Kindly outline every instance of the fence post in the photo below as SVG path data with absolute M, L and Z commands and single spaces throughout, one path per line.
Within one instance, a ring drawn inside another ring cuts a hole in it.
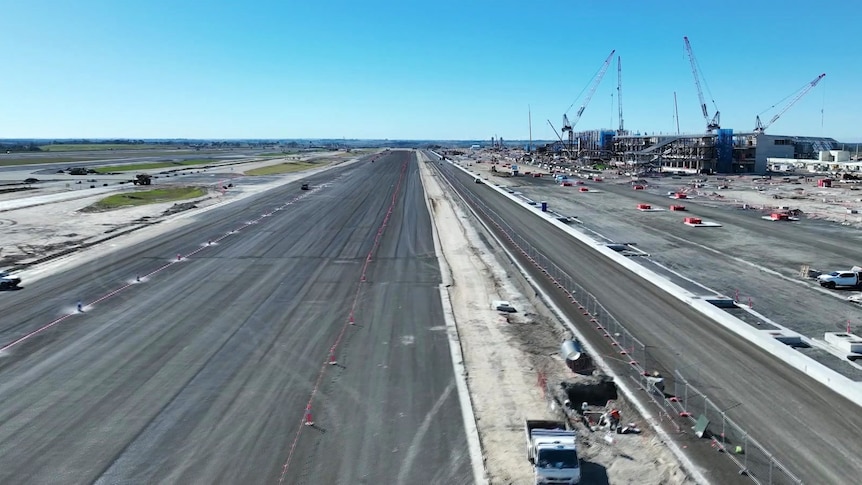
M 772 484 L 773 482 L 773 466 L 774 462 L 773 457 L 770 453 L 766 452 L 769 456 L 769 481 L 768 483 Z
M 685 382 L 684 383 L 684 391 L 683 410 L 687 412 L 688 394 L 688 385 L 687 381 Z
M 642 344 L 642 355 L 641 364 L 645 373 L 648 373 L 649 371 L 647 363 L 647 353 L 646 346 Z

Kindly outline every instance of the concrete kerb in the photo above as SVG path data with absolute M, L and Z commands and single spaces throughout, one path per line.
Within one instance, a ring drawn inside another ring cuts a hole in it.
M 460 337 L 455 316 L 448 289 L 453 284 L 451 270 L 443 253 L 436 224 L 432 216 L 431 220 L 432 234 L 436 256 L 441 269 L 442 281 L 439 288 L 450 351 L 464 424 L 473 471 L 474 480 L 477 485 L 487 485 L 488 482 L 477 424 L 473 410 L 473 406 L 466 378 L 467 372 L 465 367 Z M 433 215 L 432 209 L 426 194 L 425 202 L 429 215 Z M 421 152 L 417 151 L 417 159 L 421 158 Z M 425 181 L 422 181 L 424 191 Z
M 119 239 L 125 236 L 138 236 L 142 240 L 146 240 L 157 232 L 164 231 L 166 226 L 170 224 L 178 224 L 171 229 L 174 229 L 190 222 L 189 219 L 201 214 L 231 203 L 251 197 L 280 186 L 339 167 L 351 165 L 360 162 L 361 157 L 300 172 L 295 172 L 282 178 L 270 186 L 266 186 L 263 190 L 251 192 L 238 192 L 229 198 L 225 198 L 208 206 L 189 210 L 163 217 L 154 223 L 149 223 L 136 228 L 129 229 L 105 238 L 93 241 L 86 249 L 94 247 L 104 242 Z M 109 255 L 123 248 L 119 245 L 114 247 L 107 247 L 98 253 L 83 251 L 76 251 L 23 270 L 17 273 L 29 283 L 37 281 L 55 272 L 73 268 L 83 263 Z
M 530 291 L 525 291 L 526 298 L 541 305 L 534 305 L 539 309 L 543 304 L 553 313 L 580 342 L 597 363 L 604 373 L 613 377 L 616 384 L 628 401 L 632 403 L 639 413 L 671 451 L 696 482 L 703 484 L 710 483 L 703 474 L 662 427 L 660 423 L 640 400 L 640 396 L 608 366 L 602 356 L 566 316 L 564 312 L 555 304 L 550 296 L 544 291 L 536 280 L 530 276 L 525 267 L 519 263 L 513 254 L 479 217 L 469 204 L 455 192 L 469 211 L 482 227 L 487 235 L 492 238 L 505 254 L 508 262 L 514 269 L 511 273 L 515 275 L 518 285 L 525 289 L 532 290 L 540 301 L 536 302 L 536 298 L 530 295 Z
M 545 221 L 579 240 L 593 249 L 701 313 L 717 322 L 726 328 L 794 368 L 804 373 L 857 405 L 862 406 L 862 385 L 832 370 L 826 366 L 801 354 L 770 337 L 764 335 L 741 320 L 697 297 L 678 285 L 602 245 L 597 245 L 594 240 L 555 219 L 544 217 Z M 504 190 L 489 184 L 484 184 L 526 208 L 531 208 Z M 468 173 L 463 167 L 450 162 L 452 166 Z

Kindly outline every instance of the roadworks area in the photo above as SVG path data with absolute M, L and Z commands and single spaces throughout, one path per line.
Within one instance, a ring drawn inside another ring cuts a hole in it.
M 596 378 L 571 373 L 559 353 L 562 340 L 570 337 L 562 324 L 535 300 L 524 296 L 524 289 L 499 261 L 506 256 L 486 243 L 469 215 L 441 185 L 420 154 L 421 176 L 453 284 L 448 290 L 454 312 L 488 482 L 493 485 L 532 483 L 533 473 L 525 455 L 524 419 L 561 419 L 561 408 L 549 404 L 562 383 L 591 385 Z M 102 212 L 81 212 L 85 208 L 104 198 L 107 194 L 84 195 L 70 200 L 2 211 L 2 203 L 25 195 L 21 193 L 0 195 L 0 230 L 4 235 L 0 248 L 0 268 L 20 267 L 25 283 L 123 245 L 129 245 L 185 223 L 181 213 L 193 213 L 296 180 L 305 173 L 282 174 L 277 180 L 248 184 L 243 182 L 241 172 L 280 163 L 283 159 L 237 165 L 233 170 L 214 169 L 209 172 L 214 181 L 206 195 L 188 201 L 151 204 Z M 597 484 L 615 483 L 695 484 L 669 449 L 621 395 L 592 409 L 598 414 L 613 407 L 621 411 L 623 424 L 633 424 L 640 433 L 611 434 L 606 427 L 577 425 L 583 478 L 582 483 Z M 515 313 L 501 313 L 490 305 L 497 300 L 507 300 L 517 309 Z M 26 196 L 53 194 L 50 190 L 27 191 Z
M 487 478 L 491 485 L 532 483 L 533 473 L 525 454 L 524 419 L 559 419 L 564 415 L 553 398 L 562 382 L 600 388 L 604 386 L 597 377 L 578 375 L 569 370 L 559 353 L 562 341 L 570 337 L 561 323 L 555 320 L 547 309 L 537 307 L 523 292 L 513 275 L 508 274 L 498 259 L 507 256 L 487 245 L 474 226 L 473 219 L 448 191 L 443 191 L 442 182 L 420 157 L 421 175 L 446 261 L 451 271 L 452 285 L 449 290 L 468 376 L 467 380 L 478 428 Z M 653 432 L 630 404 L 619 395 L 609 403 L 603 398 L 611 395 L 601 394 L 602 406 L 590 406 L 594 412 L 615 408 L 620 410 L 623 424 L 633 424 L 638 431 L 624 434 L 609 433 L 607 426 L 575 424 L 579 434 L 579 449 L 582 460 L 582 482 L 592 484 L 619 483 L 692 484 L 697 482 L 690 478 L 671 451 Z M 516 312 L 501 312 L 492 307 L 494 301 L 508 301 Z

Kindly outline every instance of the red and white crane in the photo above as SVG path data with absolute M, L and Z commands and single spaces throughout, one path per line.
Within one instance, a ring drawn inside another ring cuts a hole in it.
M 763 114 L 773 108 L 779 103 L 793 96 L 793 99 L 787 104 L 764 125 L 761 121 L 759 114 L 756 118 L 756 126 L 753 131 L 756 133 L 764 133 L 766 129 L 776 121 L 790 108 L 818 84 L 826 75 L 825 73 L 821 74 L 798 90 L 760 113 Z
M 710 118 L 702 90 L 699 75 L 700 70 L 692 49 L 687 35 L 684 39 L 685 49 L 691 64 L 692 73 L 694 77 L 696 87 L 703 116 L 707 124 L 707 132 L 711 132 L 720 128 L 720 114 L 713 98 L 711 99 L 712 103 L 716 110 L 715 115 L 711 118 Z

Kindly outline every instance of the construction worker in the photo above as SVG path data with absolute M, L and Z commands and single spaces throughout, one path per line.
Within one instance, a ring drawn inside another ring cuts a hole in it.
M 615 408 L 613 408 L 610 413 L 609 420 L 609 426 L 612 431 L 618 429 L 621 418 L 620 412 Z

